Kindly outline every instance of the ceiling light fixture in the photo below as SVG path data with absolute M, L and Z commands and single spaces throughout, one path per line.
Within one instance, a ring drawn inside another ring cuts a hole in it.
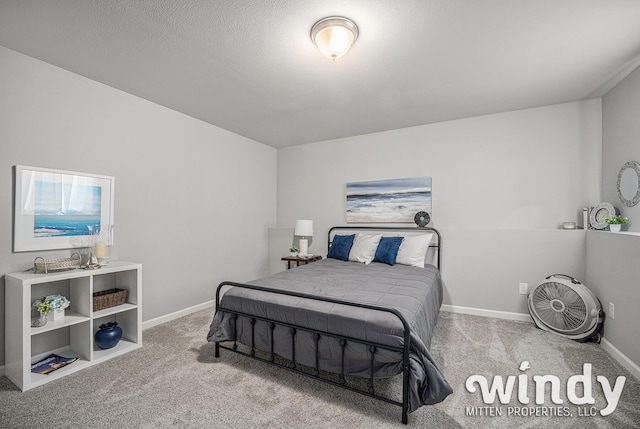
M 314 24 L 311 30 L 311 38 L 323 55 L 333 60 L 341 57 L 347 53 L 352 45 L 358 37 L 359 32 L 356 24 L 350 19 L 343 17 L 334 16 L 322 19 Z

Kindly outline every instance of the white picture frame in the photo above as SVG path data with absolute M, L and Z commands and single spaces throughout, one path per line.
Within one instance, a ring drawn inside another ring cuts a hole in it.
M 115 177 L 45 168 L 16 165 L 14 180 L 14 231 L 13 252 L 22 252 L 89 247 L 93 245 L 94 236 L 101 231 L 110 232 L 102 237 L 108 245 L 113 244 L 112 229 L 114 222 L 114 191 Z

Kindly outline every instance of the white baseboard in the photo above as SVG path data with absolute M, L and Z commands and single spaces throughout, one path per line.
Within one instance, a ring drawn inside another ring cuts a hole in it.
M 165 315 L 149 320 L 143 322 L 142 325 L 143 330 L 168 322 L 187 315 L 207 308 L 211 308 L 215 307 L 215 300 L 211 300 L 204 303 L 200 304 L 181 310 Z
M 640 366 L 637 365 L 605 338 L 602 338 L 601 343 L 602 348 L 605 350 L 617 361 L 630 372 L 640 381 Z
M 521 313 L 508 312 L 475 308 L 458 306 L 443 304 L 440 310 L 455 313 L 459 313 L 479 316 L 521 321 L 533 323 L 533 320 L 529 314 Z

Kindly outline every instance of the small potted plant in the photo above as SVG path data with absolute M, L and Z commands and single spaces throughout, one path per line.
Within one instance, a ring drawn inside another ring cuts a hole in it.
M 40 327 L 46 325 L 47 321 L 47 315 L 51 312 L 51 308 L 49 302 L 46 298 L 42 298 L 37 300 L 33 302 L 32 307 L 36 309 L 39 314 L 39 318 L 32 321 L 32 327 Z
M 292 257 L 296 257 L 298 255 L 299 249 L 297 247 L 293 246 L 289 248 L 290 256 Z
M 65 309 L 69 307 L 70 302 L 65 296 L 58 294 L 54 295 L 50 295 L 45 298 L 46 301 L 48 301 L 50 307 L 53 312 L 53 321 L 63 320 L 65 316 Z
M 621 227 L 629 222 L 628 218 L 620 215 L 615 215 L 617 216 L 608 217 L 604 220 L 609 226 L 610 231 L 615 232 L 619 232 L 621 229 Z

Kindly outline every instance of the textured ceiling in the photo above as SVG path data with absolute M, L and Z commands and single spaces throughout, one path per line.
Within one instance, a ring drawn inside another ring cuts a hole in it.
M 0 45 L 12 49 L 274 147 L 282 147 L 485 114 L 566 102 L 601 96 L 640 63 L 640 1 L 634 0 L 269 0 L 204 1 L 190 0 L 0 0 Z M 350 53 L 334 62 L 322 57 L 310 40 L 309 29 L 318 19 L 331 15 L 345 15 L 355 20 L 361 32 Z

